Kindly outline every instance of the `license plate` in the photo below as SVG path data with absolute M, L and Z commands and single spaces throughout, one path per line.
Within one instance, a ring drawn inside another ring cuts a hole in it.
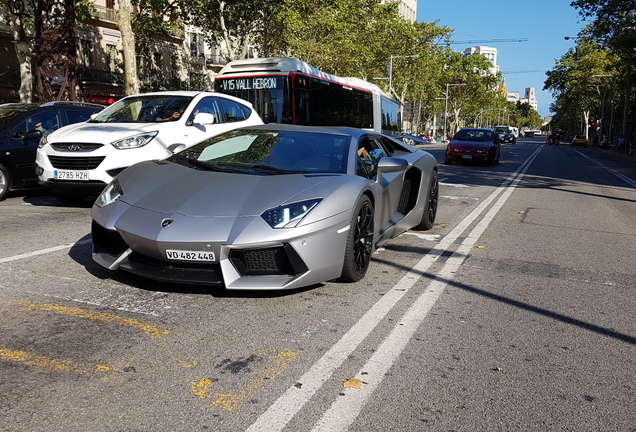
M 166 257 L 170 260 L 175 260 L 198 261 L 211 262 L 215 261 L 215 256 L 214 252 L 191 251 L 181 250 L 166 250 Z
M 462 155 L 462 158 L 465 159 L 472 159 L 472 155 Z
M 89 181 L 89 171 L 74 171 L 58 170 L 54 170 L 54 178 L 60 180 L 74 180 Z

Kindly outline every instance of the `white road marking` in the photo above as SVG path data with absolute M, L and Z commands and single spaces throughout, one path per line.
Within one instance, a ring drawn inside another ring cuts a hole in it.
M 245 432 L 281 431 L 332 375 L 335 371 L 382 320 L 397 303 L 415 284 L 427 270 L 481 214 L 502 192 L 506 191 L 504 201 L 495 205 L 489 213 L 489 218 L 484 218 L 473 230 L 460 247 L 470 248 L 477 239 L 474 235 L 483 232 L 512 191 L 517 183 L 541 149 L 541 146 L 507 180 L 484 200 L 463 220 L 409 271 L 404 275 L 400 281 L 365 313 L 359 321 L 335 344 L 301 377 L 296 381 L 302 385 L 291 385 Z M 433 295 L 422 294 L 396 327 L 408 327 L 410 332 L 392 342 L 403 347 L 388 354 L 390 360 L 384 359 L 388 364 L 382 367 L 389 367 L 408 341 L 424 315 L 421 308 L 430 302 L 429 310 L 443 289 L 437 289 Z M 328 410 L 316 427 L 320 430 L 343 430 L 355 419 L 371 392 L 364 392 L 365 398 L 354 405 L 338 405 L 338 401 Z M 343 419 L 335 419 L 334 427 L 330 429 L 333 412 L 349 411 Z M 449 259 L 444 268 L 450 269 L 449 265 L 456 265 L 457 259 Z M 377 386 L 385 374 L 379 371 Z M 385 354 L 384 348 L 387 344 L 386 340 L 380 347 Z M 401 333 L 405 329 L 397 329 L 393 333 Z M 407 322 L 413 322 L 411 326 L 402 326 Z M 421 319 L 411 315 L 421 315 Z M 369 379 L 365 374 L 365 382 Z
M 48 253 L 70 248 L 74 246 L 88 244 L 86 243 L 91 243 L 91 240 L 83 240 L 77 242 L 53 247 L 32 252 L 22 254 L 10 257 L 0 258 L 0 264 L 27 258 Z
M 446 196 L 444 195 L 439 197 L 442 198 L 453 200 L 479 200 L 479 198 L 477 197 L 458 196 L 457 196 Z
M 448 186 L 452 187 L 465 188 L 470 187 L 470 186 L 463 184 L 447 183 L 439 182 L 440 185 Z
M 538 151 L 531 156 L 530 162 L 526 161 L 525 167 L 465 239 L 453 254 L 449 258 L 435 279 L 410 307 L 389 335 L 380 345 L 366 364 L 361 369 L 355 377 L 368 383 L 360 389 L 343 388 L 344 397 L 338 397 L 315 426 L 312 432 L 324 431 L 329 432 L 346 430 L 349 425 L 353 423 L 375 389 L 379 386 L 387 372 L 397 359 L 446 287 L 470 252 L 474 245 L 492 221 L 508 199 L 536 156 Z
M 438 234 L 427 234 L 416 232 L 411 231 L 407 231 L 407 232 L 403 234 L 410 235 L 412 235 L 427 241 L 435 241 L 439 240 L 442 236 Z
M 597 165 L 603 168 L 628 184 L 633 187 L 636 187 L 636 181 L 615 170 L 592 158 L 576 150 L 572 150 L 585 158 L 591 161 Z

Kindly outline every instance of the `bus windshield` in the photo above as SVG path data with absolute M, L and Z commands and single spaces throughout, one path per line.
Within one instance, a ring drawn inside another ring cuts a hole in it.
M 287 76 L 269 76 L 233 77 L 217 77 L 215 80 L 216 91 L 227 94 L 249 101 L 265 123 L 293 123 L 291 114 L 292 110 L 291 103 L 290 78 Z

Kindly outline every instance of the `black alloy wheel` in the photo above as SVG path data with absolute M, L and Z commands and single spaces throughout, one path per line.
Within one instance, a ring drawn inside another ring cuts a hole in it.
M 432 171 L 427 194 L 427 199 L 420 223 L 418 226 L 414 227 L 414 229 L 421 230 L 428 230 L 432 228 L 435 222 L 438 205 L 439 195 L 439 188 L 438 175 L 437 171 Z
M 374 212 L 372 202 L 367 196 L 363 196 L 358 203 L 354 211 L 346 247 L 342 273 L 340 279 L 342 282 L 355 282 L 361 280 L 365 275 L 370 263 L 373 242 L 374 220 Z

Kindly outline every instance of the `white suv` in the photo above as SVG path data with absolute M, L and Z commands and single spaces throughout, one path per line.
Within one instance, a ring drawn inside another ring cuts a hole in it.
M 169 91 L 134 95 L 123 98 L 85 122 L 64 127 L 42 138 L 36 156 L 36 171 L 40 184 L 51 188 L 54 196 L 63 203 L 80 203 L 89 196 L 98 194 L 119 172 L 140 161 L 165 159 L 175 152 L 189 147 L 215 135 L 240 127 L 262 124 L 262 120 L 247 101 L 219 93 L 188 91 Z

